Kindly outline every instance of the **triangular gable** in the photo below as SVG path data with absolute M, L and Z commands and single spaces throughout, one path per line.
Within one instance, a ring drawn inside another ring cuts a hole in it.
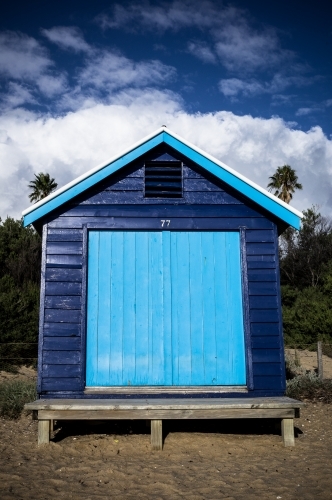
M 300 229 L 300 221 L 303 216 L 301 212 L 295 209 L 223 163 L 180 137 L 165 127 L 162 127 L 130 148 L 72 181 L 22 212 L 24 226 L 34 223 L 49 213 L 106 178 L 160 144 L 165 143 L 203 168 L 233 188 L 253 201 L 285 223 L 297 229 Z

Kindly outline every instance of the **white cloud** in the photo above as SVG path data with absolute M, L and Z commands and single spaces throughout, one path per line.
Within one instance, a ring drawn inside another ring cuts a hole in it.
M 76 84 L 69 86 L 67 73 L 54 69 L 54 63 L 48 56 L 46 49 L 36 40 L 21 33 L 7 32 L 0 33 L 0 76 L 8 77 L 1 96 L 1 109 L 11 109 L 20 105 L 45 103 L 44 98 L 53 99 L 48 104 L 54 109 L 63 112 L 69 109 L 74 110 L 93 106 L 100 101 L 107 102 L 114 97 L 114 91 L 125 88 L 142 88 L 164 86 L 176 78 L 176 69 L 157 60 L 135 61 L 128 58 L 119 52 L 93 46 L 86 43 L 80 30 L 74 27 L 55 27 L 48 30 L 43 30 L 43 34 L 51 41 L 63 48 L 83 53 L 83 57 L 72 76 Z
M 39 89 L 46 97 L 51 98 L 58 94 L 62 94 L 66 90 L 67 86 L 67 80 L 64 74 L 61 74 L 56 76 L 50 75 L 41 75 L 36 82 Z
M 136 31 L 140 25 L 149 30 L 157 30 L 164 31 L 169 29 L 175 31 L 181 29 L 182 27 L 199 26 L 203 27 L 210 26 L 212 21 L 211 14 L 212 3 L 208 1 L 203 1 L 199 3 L 188 0 L 176 0 L 167 4 L 153 5 L 148 1 L 143 4 L 134 4 L 123 6 L 120 4 L 114 4 L 111 15 L 102 14 L 97 17 L 97 22 L 101 25 L 103 29 L 112 28 L 125 28 L 131 31 Z
M 297 116 L 306 116 L 310 114 L 318 111 L 322 111 L 322 109 L 318 107 L 302 107 L 297 110 L 295 114 Z
M 193 29 L 204 34 L 204 41 L 192 40 L 187 42 L 187 52 L 206 63 L 223 65 L 231 78 L 223 78 L 218 87 L 224 95 L 233 99 L 241 95 L 246 97 L 261 94 L 279 94 L 289 87 L 299 87 L 312 84 L 316 79 L 306 76 L 310 69 L 305 63 L 301 62 L 296 53 L 283 47 L 278 31 L 274 27 L 260 24 L 253 19 L 248 10 L 208 0 L 174 0 L 169 2 L 158 2 L 130 3 L 126 5 L 114 4 L 109 14 L 101 14 L 97 20 L 104 30 L 108 28 L 126 30 L 140 34 L 144 30 L 163 34 L 167 31 L 176 32 L 180 30 Z M 274 75 L 270 81 L 262 81 L 262 72 L 267 79 Z
M 288 75 L 282 72 L 279 72 L 274 75 L 270 83 L 266 87 L 270 93 L 276 93 L 281 92 L 292 86 L 301 87 L 308 86 L 314 83 L 317 79 L 317 77 L 312 77 L 300 75 Z
M 9 82 L 8 87 L 8 92 L 3 94 L 1 97 L 2 105 L 3 108 L 15 108 L 15 107 L 27 104 L 36 104 L 36 100 L 31 91 L 27 86 L 22 85 L 15 82 Z
M 247 81 L 241 80 L 237 78 L 231 78 L 225 79 L 220 80 L 219 85 L 219 89 L 226 97 L 230 97 L 232 98 L 237 96 L 242 93 L 245 96 L 258 94 L 265 93 L 265 89 L 263 85 L 257 81 L 253 80 L 254 81 Z
M 101 51 L 95 54 L 93 58 L 87 60 L 85 68 L 80 72 L 78 80 L 81 86 L 93 86 L 104 91 L 108 91 L 129 86 L 136 87 L 145 87 L 151 85 L 166 84 L 175 77 L 176 73 L 175 68 L 166 65 L 157 60 L 153 60 L 136 62 L 127 58 L 121 54 L 109 51 Z
M 219 90 L 227 97 L 233 98 L 241 95 L 246 96 L 252 96 L 260 94 L 277 94 L 292 86 L 302 87 L 301 86 L 309 85 L 313 82 L 313 78 L 301 76 L 289 76 L 278 73 L 269 81 L 261 82 L 256 79 L 244 80 L 237 78 L 233 78 L 223 79 L 219 81 Z
M 260 32 L 251 28 L 248 22 L 242 17 L 233 24 L 226 25 L 223 29 L 216 33 L 216 40 L 215 49 L 224 66 L 231 71 L 239 71 L 242 73 L 248 73 L 256 70 L 269 68 L 277 66 L 284 60 L 288 59 L 291 55 L 288 51 L 282 50 L 279 45 L 279 41 L 273 29 L 266 29 Z
M 45 49 L 33 38 L 21 33 L 9 31 L 0 32 L 0 74 L 16 79 L 22 79 L 33 80 L 41 74 L 49 69 L 53 64 Z
M 118 51 L 101 48 L 87 44 L 79 28 L 61 26 L 42 31 L 47 38 L 62 48 L 85 53 L 81 68 L 76 68 L 76 75 L 77 85 L 65 94 L 60 102 L 62 107 L 70 106 L 75 109 L 83 105 L 84 107 L 93 105 L 101 95 L 107 102 L 107 95 L 116 90 L 128 87 L 136 88 L 160 85 L 164 85 L 174 79 L 176 75 L 176 71 L 174 67 L 166 65 L 157 60 L 149 60 L 136 62 L 126 57 Z M 63 92 L 67 81 L 64 77 L 47 81 L 43 87 L 44 91 L 48 90 L 50 96 L 53 91 L 54 95 L 58 90 Z M 113 97 L 109 94 L 108 98 Z
M 7 31 L 5 32 L 0 32 L 0 76 L 8 79 L 7 84 L 8 87 L 7 92 L 3 94 L 2 103 L 8 107 L 13 107 L 27 103 L 37 103 L 36 93 L 40 92 L 47 97 L 51 97 L 64 91 L 66 87 L 66 75 L 53 69 L 54 64 L 48 55 L 47 51 L 38 41 L 33 38 L 21 33 Z
M 189 44 L 189 49 L 192 54 L 206 62 L 215 63 L 215 53 L 226 69 L 234 72 L 249 73 L 257 70 L 272 68 L 294 61 L 296 55 L 291 51 L 282 48 L 275 29 L 267 26 L 257 28 L 247 11 L 233 6 L 224 6 L 208 0 L 199 1 L 195 0 L 173 0 L 172 2 L 155 4 L 150 3 L 125 5 L 115 4 L 111 15 L 103 14 L 96 19 L 104 29 L 111 28 L 126 29 L 135 32 L 141 29 L 164 32 L 168 30 L 175 31 L 182 29 L 194 27 L 208 33 L 213 50 L 206 45 L 203 50 L 194 50 Z
M 330 100 L 326 100 L 319 102 L 311 103 L 307 106 L 301 107 L 296 111 L 296 116 L 306 116 L 313 113 L 322 112 L 326 112 L 328 107 L 332 106 L 332 99 L 328 99 Z
M 8 214 L 20 218 L 20 212 L 29 205 L 27 184 L 33 178 L 33 174 L 41 171 L 48 172 L 56 179 L 60 186 L 127 147 L 164 124 L 182 136 L 265 188 L 268 178 L 278 166 L 287 163 L 296 169 L 304 190 L 295 194 L 293 205 L 299 209 L 306 209 L 314 203 L 320 205 L 322 212 L 327 214 L 331 212 L 332 200 L 330 195 L 332 186 L 332 141 L 325 136 L 320 127 L 316 127 L 306 132 L 293 129 L 280 118 L 261 119 L 250 116 L 237 116 L 230 112 L 224 112 L 191 114 L 186 111 L 178 97 L 172 93 L 148 89 L 124 90 L 109 104 L 99 104 L 91 102 L 89 107 L 71 112 L 61 117 L 40 116 L 21 110 L 4 114 L 0 118 L 0 213 L 2 217 Z
M 217 60 L 215 55 L 207 44 L 202 42 L 189 42 L 188 45 L 188 52 L 195 56 L 203 61 L 203 62 L 208 63 L 216 64 Z
M 42 32 L 45 37 L 50 41 L 54 43 L 63 49 L 69 50 L 73 50 L 75 52 L 91 52 L 91 47 L 84 39 L 83 35 L 81 31 L 78 27 L 70 26 L 58 26 L 50 29 L 43 29 Z

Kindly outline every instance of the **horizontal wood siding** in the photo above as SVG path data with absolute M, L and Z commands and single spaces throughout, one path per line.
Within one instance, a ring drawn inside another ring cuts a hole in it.
M 246 233 L 248 257 L 248 269 L 251 345 L 252 349 L 254 384 L 255 390 L 284 391 L 283 368 L 283 361 L 280 317 L 280 291 L 277 261 L 278 257 L 278 250 L 275 243 L 275 230 L 253 231 L 249 229 Z
M 41 386 L 42 392 L 53 391 L 79 391 L 82 387 L 83 366 L 82 361 L 82 340 L 81 335 L 82 313 L 82 229 L 56 229 L 48 227 L 46 251 L 45 288 L 44 317 L 44 333 L 42 359 L 42 373 Z
M 51 215 L 47 221 L 47 230 L 45 282 L 45 300 L 43 312 L 43 340 L 41 384 L 42 393 L 70 392 L 81 395 L 85 385 L 84 329 L 85 312 L 82 308 L 84 288 L 82 284 L 83 244 L 83 227 L 87 224 L 91 228 L 161 230 L 161 220 L 171 219 L 171 229 L 193 231 L 197 230 L 218 231 L 245 229 L 248 277 L 250 340 L 252 353 L 254 392 L 281 395 L 284 387 L 282 346 L 280 318 L 280 302 L 278 277 L 277 252 L 275 237 L 275 223 L 253 204 L 210 175 L 205 175 L 202 169 L 169 150 L 167 152 L 183 162 L 183 197 L 175 200 L 144 198 L 144 157 L 115 175 L 69 203 L 62 211 Z M 164 152 L 157 150 L 149 153 L 145 159 L 152 161 Z

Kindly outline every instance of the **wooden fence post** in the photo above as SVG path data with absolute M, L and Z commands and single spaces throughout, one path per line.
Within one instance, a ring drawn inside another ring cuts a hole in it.
M 318 376 L 322 381 L 323 379 L 323 368 L 322 349 L 322 342 L 320 341 L 318 341 L 317 346 L 317 353 L 318 371 Z

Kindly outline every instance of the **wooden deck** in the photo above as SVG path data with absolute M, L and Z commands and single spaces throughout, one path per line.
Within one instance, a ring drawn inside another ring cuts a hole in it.
M 151 420 L 151 442 L 153 449 L 162 449 L 162 420 L 169 419 L 229 419 L 268 418 L 281 419 L 281 423 L 283 442 L 285 446 L 294 446 L 294 419 L 298 414 L 299 410 L 304 404 L 299 401 L 285 397 L 278 397 L 274 398 L 242 398 L 156 399 L 41 399 L 25 405 L 25 409 L 33 411 L 33 418 L 38 419 L 38 444 L 48 444 L 52 420 L 118 420 L 122 419 L 135 420 L 142 419 Z

